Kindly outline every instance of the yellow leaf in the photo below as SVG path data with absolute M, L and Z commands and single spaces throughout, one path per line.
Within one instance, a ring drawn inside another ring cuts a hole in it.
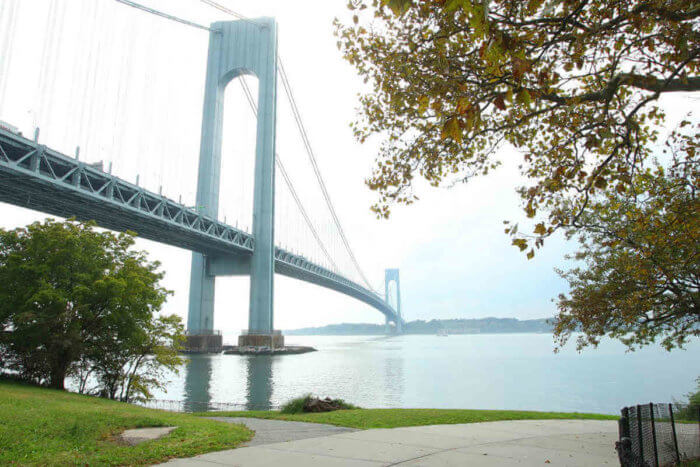
M 420 114 L 424 114 L 427 110 L 430 103 L 430 99 L 426 96 L 424 96 L 419 99 L 419 104 L 418 111 Z
M 531 97 L 529 93 L 526 89 L 521 89 L 516 96 L 516 101 L 519 103 L 524 104 L 529 106 L 531 102 Z
M 449 118 L 443 126 L 441 135 L 442 139 L 451 138 L 461 144 L 462 138 L 462 132 L 457 118 Z

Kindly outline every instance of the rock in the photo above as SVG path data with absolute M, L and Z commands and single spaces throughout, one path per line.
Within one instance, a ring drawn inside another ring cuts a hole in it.
M 303 409 L 304 412 L 311 412 L 315 413 L 322 412 L 328 412 L 342 409 L 341 405 L 336 401 L 332 400 L 329 398 L 322 399 L 311 397 L 305 403 Z
M 144 428 L 125 430 L 120 436 L 121 440 L 127 444 L 134 446 L 147 441 L 155 440 L 168 434 L 177 427 L 171 426 L 173 427 L 160 427 Z

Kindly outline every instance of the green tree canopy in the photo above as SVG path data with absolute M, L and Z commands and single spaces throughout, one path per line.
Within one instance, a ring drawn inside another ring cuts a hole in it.
M 149 262 L 143 252 L 133 250 L 133 235 L 94 231 L 92 223 L 48 221 L 9 231 L 0 230 L 0 343 L 5 357 L 3 367 L 18 372 L 22 377 L 62 389 L 67 375 L 79 361 L 117 352 L 143 340 L 142 334 L 153 326 L 154 314 L 160 309 L 169 292 L 159 285 L 162 275 L 157 262 Z

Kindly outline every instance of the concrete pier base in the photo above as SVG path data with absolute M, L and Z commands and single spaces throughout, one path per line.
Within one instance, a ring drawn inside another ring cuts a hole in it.
M 185 349 L 185 353 L 221 353 L 223 350 L 223 336 L 220 334 L 195 334 L 186 336 Z
M 266 334 L 246 332 L 238 337 L 238 347 L 268 347 L 272 349 L 284 348 L 284 337 L 281 333 L 281 331 L 274 331 L 270 334 Z

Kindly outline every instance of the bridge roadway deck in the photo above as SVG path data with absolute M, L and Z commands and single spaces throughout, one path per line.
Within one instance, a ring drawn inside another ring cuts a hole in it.
M 0 128 L 0 201 L 61 217 L 74 217 L 80 220 L 94 220 L 99 226 L 116 231 L 133 230 L 140 237 L 202 253 L 218 263 L 241 264 L 238 273 L 244 273 L 254 248 L 254 240 L 251 234 L 244 232 L 163 196 L 150 191 L 18 135 Z M 299 255 L 275 248 L 275 269 L 277 273 L 329 288 L 353 297 L 377 309 L 393 321 L 397 319 L 395 311 L 378 295 L 364 287 Z

